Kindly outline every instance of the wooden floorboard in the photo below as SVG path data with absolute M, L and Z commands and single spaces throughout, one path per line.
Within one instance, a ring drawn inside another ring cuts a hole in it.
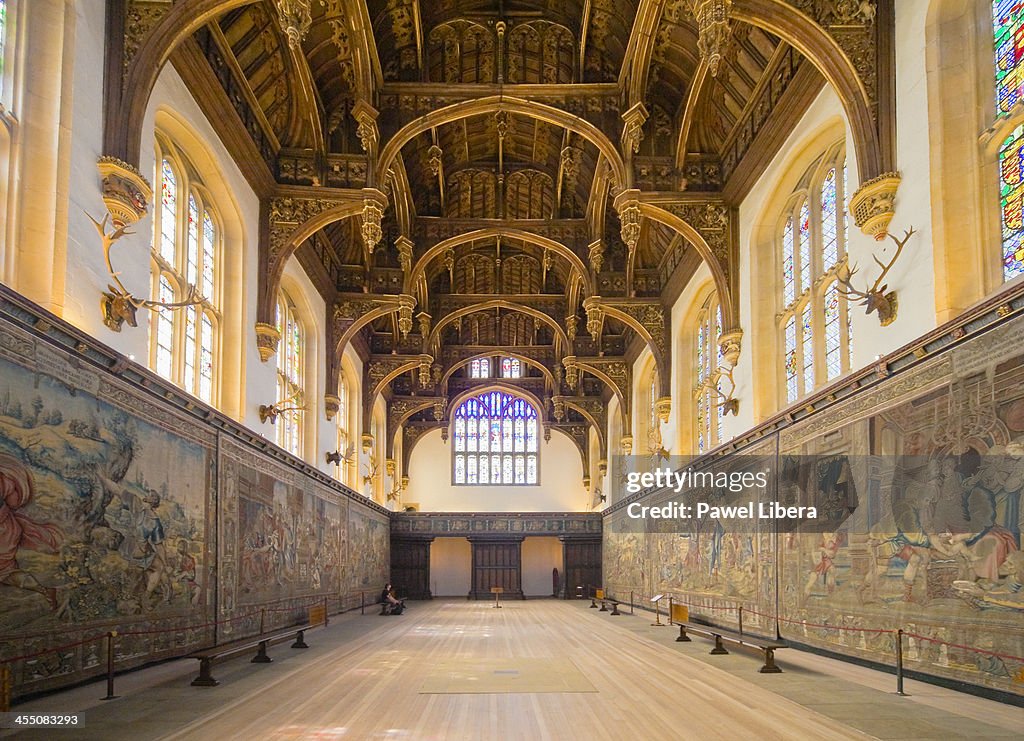
M 750 683 L 619 628 L 612 620 L 598 618 L 558 601 L 509 602 L 499 611 L 486 602 L 415 602 L 404 616 L 380 617 L 365 634 L 307 661 L 289 661 L 288 669 L 267 677 L 258 691 L 235 697 L 228 686 L 206 691 L 225 693 L 225 702 L 162 738 L 173 739 L 334 739 L 589 739 L 660 738 L 687 739 L 822 739 L 867 738 L 855 730 Z M 442 661 L 484 659 L 570 659 L 597 689 L 594 693 L 419 694 L 422 683 Z

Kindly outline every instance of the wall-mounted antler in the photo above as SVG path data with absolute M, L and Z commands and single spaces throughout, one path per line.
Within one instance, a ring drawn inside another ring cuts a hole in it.
M 882 282 L 899 257 L 903 249 L 915 231 L 912 226 L 901 239 L 889 234 L 898 247 L 888 263 L 883 263 L 876 255 L 872 257 L 883 270 L 871 287 L 864 292 L 854 288 L 851 282 L 852 277 L 857 271 L 857 267 L 850 268 L 846 266 L 839 268 L 838 281 L 844 287 L 839 291 L 849 299 L 861 300 L 861 306 L 865 306 L 867 315 L 877 310 L 880 324 L 886 326 L 892 323 L 896 318 L 898 307 L 897 295 L 895 291 L 887 292 L 888 285 Z
M 113 270 L 110 252 L 113 245 L 124 236 L 132 234 L 124 224 L 109 233 L 105 232 L 109 216 L 104 216 L 103 221 L 98 223 L 91 215 L 86 214 L 92 222 L 100 236 L 106 265 L 109 274 L 114 284 L 108 284 L 108 292 L 103 292 L 101 300 L 101 309 L 105 326 L 116 332 L 120 332 L 125 323 L 132 327 L 137 327 L 136 313 L 139 308 L 152 310 L 181 308 L 202 303 L 202 298 L 198 296 L 194 286 L 190 286 L 188 295 L 184 301 L 171 303 L 154 301 L 135 297 L 120 280 L 120 272 Z
M 350 464 L 354 461 L 355 443 L 349 442 L 344 454 L 342 456 L 340 449 L 326 453 L 326 461 L 328 464 L 333 463 L 340 466 L 343 462 L 346 466 Z
M 735 396 L 736 384 L 734 377 L 734 366 L 718 368 L 712 373 L 699 385 L 694 393 L 698 396 L 706 390 L 713 392 L 720 398 L 716 405 L 721 409 L 723 416 L 738 415 L 739 401 Z M 725 377 L 729 382 L 729 392 L 723 392 L 721 388 L 721 381 Z
M 278 416 L 283 413 L 289 411 L 301 411 L 305 410 L 305 406 L 301 402 L 301 398 L 298 393 L 286 399 L 269 405 L 259 405 L 259 413 L 260 423 L 269 422 L 274 425 Z
M 379 465 L 375 458 L 371 456 L 368 463 L 364 468 L 366 472 L 362 477 L 364 484 L 370 484 L 377 478 Z

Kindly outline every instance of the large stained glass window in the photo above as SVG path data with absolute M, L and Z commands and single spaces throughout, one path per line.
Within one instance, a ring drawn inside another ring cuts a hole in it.
M 721 441 L 721 398 L 719 393 L 720 385 L 718 370 L 720 358 L 718 340 L 721 334 L 721 311 L 718 302 L 717 294 L 712 294 L 705 302 L 698 315 L 697 340 L 697 360 L 695 396 L 696 444 L 697 452 L 702 453 L 715 447 Z
M 277 444 L 298 457 L 302 455 L 302 432 L 304 411 L 300 408 L 304 405 L 304 368 L 305 364 L 304 349 L 305 343 L 303 327 L 296 314 L 294 305 L 286 293 L 282 290 L 278 297 L 276 312 L 276 324 L 281 336 L 277 358 L 277 399 L 287 410 L 278 415 L 276 422 Z
M 1018 0 L 995 0 L 993 4 L 996 92 L 998 113 L 1006 113 L 1011 109 L 1020 97 L 1024 86 L 1024 67 L 1021 62 L 1024 57 L 1024 4 Z
M 834 146 L 812 166 L 791 198 L 781 220 L 780 237 L 781 280 L 779 326 L 782 348 L 782 383 L 785 403 L 793 403 L 824 383 L 835 379 L 850 369 L 852 340 L 849 303 L 838 287 L 837 277 L 847 260 L 848 223 L 847 214 L 847 173 L 842 144 Z
M 0 100 L 3 100 L 3 96 L 5 89 L 4 83 L 7 70 L 5 63 L 5 59 L 7 35 L 8 15 L 7 0 L 0 0 Z
M 1002 145 L 999 154 L 1003 272 L 1004 280 L 1010 280 L 1024 273 L 1024 218 L 1021 213 L 1024 206 L 1024 125 L 1017 127 Z
M 535 408 L 525 399 L 500 391 L 490 391 L 467 399 L 456 410 L 453 420 L 453 483 L 457 485 L 537 485 L 539 481 L 539 419 Z
M 215 371 L 220 327 L 217 288 L 217 256 L 220 251 L 220 231 L 213 208 L 200 180 L 172 142 L 158 134 L 156 156 L 160 201 L 154 212 L 154 242 L 151 254 L 154 291 L 160 301 L 181 301 L 191 295 L 198 303 L 179 311 L 162 310 L 151 335 L 151 365 L 158 373 L 208 403 L 215 403 Z

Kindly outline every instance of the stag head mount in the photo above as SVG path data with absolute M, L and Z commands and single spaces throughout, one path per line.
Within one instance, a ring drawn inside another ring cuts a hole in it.
M 273 425 L 280 414 L 290 411 L 305 411 L 306 407 L 301 402 L 301 398 L 296 395 L 284 400 L 276 402 L 270 405 L 259 405 L 259 416 L 261 424 L 268 421 Z
M 104 216 L 102 222 L 97 222 L 91 215 L 86 214 L 96 229 L 100 237 L 103 250 L 106 268 L 113 283 L 108 285 L 108 291 L 103 292 L 100 304 L 104 325 L 113 331 L 120 332 L 125 322 L 131 327 L 137 327 L 137 310 L 142 308 L 154 311 L 165 309 L 178 309 L 203 303 L 203 298 L 198 295 L 194 286 L 190 286 L 185 300 L 181 302 L 160 302 L 135 297 L 126 287 L 120 279 L 120 272 L 113 270 L 110 252 L 113 245 L 124 236 L 133 234 L 125 224 L 108 233 L 106 228 L 110 215 Z
M 329 464 L 333 463 L 334 465 L 339 466 L 343 464 L 347 466 L 355 461 L 355 447 L 350 441 L 343 455 L 340 450 L 326 452 L 326 462 Z
M 873 255 L 874 260 L 882 270 L 874 284 L 865 290 L 856 289 L 850 281 L 859 268 L 845 266 L 839 267 L 838 280 L 841 285 L 840 293 L 850 300 L 860 300 L 860 305 L 866 307 L 866 313 L 870 314 L 877 311 L 881 326 L 887 326 L 894 322 L 897 316 L 898 300 L 896 291 L 888 291 L 888 286 L 883 281 L 900 256 L 905 246 L 915 231 L 913 227 L 905 231 L 902 240 L 892 234 L 888 235 L 897 246 L 892 258 L 885 264 L 878 257 Z

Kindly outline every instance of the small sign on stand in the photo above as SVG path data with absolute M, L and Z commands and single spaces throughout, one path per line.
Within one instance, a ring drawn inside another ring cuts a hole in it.
M 502 607 L 500 603 L 500 596 L 504 591 L 503 587 L 497 586 L 492 587 L 490 591 L 495 595 L 495 603 L 493 607 L 499 609 Z
M 659 627 L 665 625 L 660 622 L 660 602 L 664 595 L 662 594 L 658 594 L 651 598 L 649 601 L 655 605 L 656 615 L 656 622 L 651 624 L 652 626 Z

